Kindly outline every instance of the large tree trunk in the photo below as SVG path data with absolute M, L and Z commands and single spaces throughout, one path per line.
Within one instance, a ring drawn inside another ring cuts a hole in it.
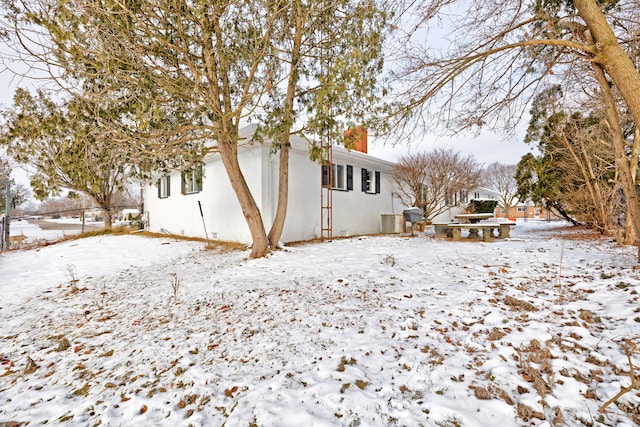
M 237 145 L 224 140 L 218 139 L 218 147 L 221 158 L 224 165 L 232 187 L 240 204 L 242 211 L 249 228 L 252 238 L 252 244 L 251 257 L 256 258 L 262 257 L 266 255 L 268 248 L 268 241 L 261 214 L 248 186 L 239 165 L 237 153 Z
M 591 36 L 599 53 L 593 60 L 601 66 L 611 78 L 623 97 L 633 117 L 636 124 L 640 123 L 640 78 L 640 74 L 626 52 L 619 44 L 615 35 L 601 10 L 594 0 L 574 0 L 575 6 L 591 32 Z
M 626 200 L 627 214 L 631 219 L 636 236 L 640 234 L 640 202 L 632 176 L 629 161 L 627 157 L 623 135 L 619 120 L 619 116 L 611 90 L 603 69 L 599 64 L 594 63 L 593 68 L 601 90 L 607 116 L 607 121 L 610 127 L 612 136 L 612 142 L 614 149 L 614 157 L 620 180 Z M 638 248 L 638 262 L 640 262 L 640 245 Z
M 630 215 L 636 236 L 640 235 L 640 204 L 625 150 L 624 142 L 620 128 L 618 113 L 604 72 L 608 74 L 624 99 L 637 126 L 640 122 L 640 75 L 629 56 L 619 44 L 615 35 L 601 10 L 594 0 L 574 0 L 575 5 L 588 27 L 599 54 L 593 59 L 595 72 L 602 90 L 606 105 L 608 121 L 612 128 L 615 159 L 626 200 L 627 208 L 627 215 Z M 640 246 L 638 252 L 638 260 L 640 263 Z
M 268 236 L 269 243 L 272 248 L 276 247 L 282 235 L 285 222 L 288 203 L 289 154 L 290 148 L 288 140 L 287 142 L 281 145 L 279 159 L 280 158 L 278 188 L 278 202 L 276 212 L 271 229 Z
M 282 135 L 280 143 L 280 156 L 278 190 L 278 201 L 276 213 L 268 238 L 270 244 L 272 248 L 276 247 L 281 237 L 284 227 L 288 204 L 289 162 L 290 142 L 289 137 L 293 121 L 293 111 L 296 89 L 298 81 L 298 70 L 301 53 L 303 30 L 302 16 L 303 12 L 300 1 L 297 0 L 291 3 L 296 20 L 296 24 L 291 56 L 291 62 L 286 97 L 285 99 Z
M 228 5 L 213 2 L 215 5 L 210 7 L 210 15 L 202 22 L 203 26 L 204 53 L 207 78 L 210 84 L 210 90 L 211 120 L 214 124 L 218 150 L 231 185 L 235 193 L 250 231 L 252 239 L 252 248 L 250 256 L 256 258 L 265 256 L 268 249 L 268 240 L 260 211 L 250 190 L 239 165 L 238 156 L 238 133 L 237 124 L 240 120 L 242 108 L 235 107 L 232 94 L 233 90 L 230 76 L 232 72 L 233 65 L 227 61 L 229 57 L 226 42 L 227 36 L 222 29 L 220 20 L 223 13 Z M 251 76 L 256 72 L 258 61 L 252 61 Z M 247 77 L 250 83 L 254 77 Z
M 634 134 L 634 140 L 632 148 L 629 163 L 630 161 L 630 172 L 632 181 L 635 185 L 637 176 L 638 162 L 638 157 L 640 154 L 640 127 L 636 126 Z M 630 215 L 627 215 L 626 218 L 624 244 L 634 244 L 637 238 Z
M 110 207 L 100 206 L 100 210 L 101 210 L 104 222 L 104 229 L 107 230 L 111 230 L 112 228 L 112 224 L 111 211 Z
M 104 222 L 104 230 L 112 230 L 112 224 L 111 207 L 112 209 L 111 197 L 108 195 L 87 193 L 97 205 L 101 212 L 102 217 Z

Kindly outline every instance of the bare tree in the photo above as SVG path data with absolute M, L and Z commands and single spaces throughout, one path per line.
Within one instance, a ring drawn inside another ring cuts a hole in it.
M 408 206 L 420 207 L 426 215 L 427 208 L 427 190 L 428 184 L 427 169 L 429 162 L 428 153 L 418 153 L 416 154 L 410 154 L 400 157 L 393 169 L 392 178 L 394 185 L 395 192 L 403 203 Z
M 11 208 L 18 208 L 27 203 L 31 197 L 32 193 L 29 188 L 29 187 L 22 183 L 14 183 L 11 188 Z
M 609 232 L 618 209 L 616 171 L 610 143 L 602 143 L 610 138 L 602 138 L 607 132 L 602 120 L 596 117 L 583 118 L 579 113 L 568 116 L 560 114 L 546 141 L 546 154 L 555 160 L 557 170 L 561 171 L 558 177 L 564 207 L 570 207 L 575 217 L 580 221 L 604 234 Z
M 10 208 L 14 209 L 27 202 L 31 195 L 30 189 L 21 183 L 16 183 L 15 179 L 11 178 L 12 168 L 11 164 L 8 159 L 0 156 L 0 206 L 2 209 L 6 209 L 6 199 L 5 195 L 6 189 L 6 185 L 9 184 L 11 193 L 11 203 Z
M 608 233 L 614 224 L 620 209 L 619 185 L 612 147 L 611 134 L 602 110 L 598 108 L 586 115 L 581 112 L 565 111 L 562 100 L 563 94 L 560 86 L 555 86 L 543 92 L 532 102 L 531 118 L 525 140 L 532 142 L 536 142 L 541 153 L 538 159 L 530 159 L 525 156 L 519 166 L 520 192 L 526 196 L 531 196 L 537 203 L 543 199 L 563 215 L 570 216 L 571 220 L 594 228 L 603 233 Z M 582 105 L 581 111 L 588 111 L 594 107 L 599 107 L 600 102 Z M 532 167 L 535 167 L 536 179 L 534 183 L 527 175 L 532 175 Z
M 422 208 L 426 220 L 431 220 L 436 216 L 450 208 L 446 201 L 458 193 L 467 191 L 478 185 L 481 175 L 481 168 L 472 155 L 464 156 L 451 149 L 438 148 L 432 151 L 401 157 L 393 171 L 392 177 L 397 194 L 405 204 Z
M 518 201 L 518 185 L 515 177 L 517 166 L 502 164 L 498 162 L 494 162 L 485 167 L 482 173 L 482 184 L 490 189 L 499 193 L 499 205 L 505 212 L 508 216 L 510 209 L 514 208 Z
M 0 182 L 5 182 L 10 180 L 11 178 L 10 177 L 12 170 L 11 164 L 10 164 L 9 160 L 3 157 L 0 157 Z
M 611 68 L 620 81 L 620 91 L 632 111 L 640 108 L 637 92 L 640 76 L 624 47 L 636 39 L 637 23 L 633 18 L 638 12 L 638 2 L 619 2 L 615 8 L 605 3 L 606 17 L 594 0 L 522 2 L 503 0 L 460 2 L 448 0 L 422 0 L 414 7 L 403 11 L 409 31 L 397 30 L 397 35 L 406 49 L 397 53 L 402 66 L 394 70 L 394 75 L 402 83 L 397 93 L 403 113 L 396 116 L 403 125 L 408 114 L 426 125 L 444 126 L 455 132 L 491 127 L 512 130 L 526 111 L 529 101 L 546 82 L 557 82 L 565 77 L 590 77 L 595 84 L 594 76 L 584 76 L 584 69 L 578 69 L 578 75 L 574 75 L 575 67 L 587 58 Z M 435 47 L 430 36 L 433 30 L 447 33 Z M 446 15 L 449 27 L 443 29 L 439 14 Z M 607 18 L 616 24 L 616 34 L 612 31 Z M 637 121 L 640 114 L 632 114 Z
M 440 14 L 446 14 L 453 23 L 451 45 L 440 49 L 429 47 L 419 37 L 426 31 L 410 31 L 407 36 L 409 48 L 404 57 L 405 67 L 395 73 L 403 82 L 400 100 L 404 107 L 394 116 L 400 126 L 406 123 L 409 116 L 425 126 L 442 124 L 455 132 L 486 127 L 512 129 L 522 117 L 529 100 L 549 83 L 589 80 L 600 89 L 602 106 L 607 110 L 606 120 L 611 131 L 609 138 L 626 201 L 636 234 L 640 231 L 640 207 L 621 129 L 620 105 L 615 102 L 614 90 L 618 92 L 625 107 L 636 124 L 640 122 L 640 75 L 629 52 L 637 48 L 638 16 L 640 6 L 637 1 L 599 2 L 594 0 L 513 2 L 505 0 L 458 2 L 446 0 L 421 1 L 415 11 L 415 28 L 437 29 Z M 582 63 L 591 64 L 589 73 L 577 65 Z

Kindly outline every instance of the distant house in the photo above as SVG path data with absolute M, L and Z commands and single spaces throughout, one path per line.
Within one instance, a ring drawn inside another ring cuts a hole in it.
M 433 223 L 446 222 L 454 220 L 455 216 L 466 211 L 471 200 L 494 200 L 499 202 L 501 200 L 500 193 L 485 187 L 477 187 L 469 191 L 462 191 L 449 196 L 446 201 L 447 207 L 446 211 L 436 216 Z M 495 218 L 530 219 L 546 219 L 550 214 L 544 207 L 536 206 L 533 202 L 529 201 L 524 202 L 516 200 L 514 207 L 510 208 L 508 213 L 503 208 L 498 205 L 495 209 L 494 214 Z
M 84 210 L 84 218 L 87 220 L 97 221 L 101 221 L 103 220 L 102 216 L 103 212 L 98 208 L 90 208 Z
M 504 211 L 506 210 L 498 206 L 495 213 L 496 218 L 529 219 L 549 219 L 558 217 L 554 213 L 540 206 L 536 206 L 532 201 L 524 202 L 517 201 L 517 205 L 509 209 L 509 213 Z
M 301 136 L 291 136 L 288 212 L 282 237 L 283 242 L 307 240 L 326 236 L 324 230 L 330 227 L 332 236 L 362 235 L 381 232 L 381 214 L 402 214 L 402 204 L 393 194 L 390 179 L 393 163 L 366 154 L 366 143 L 357 150 L 348 150 L 341 146 L 332 147 L 332 190 L 328 189 L 328 168 L 309 160 L 309 142 Z M 148 230 L 197 237 L 205 237 L 205 227 L 210 239 L 251 243 L 251 236 L 235 194 L 232 189 L 219 155 L 213 153 L 206 156 L 201 164 L 187 171 L 175 171 L 144 186 L 144 222 Z M 252 125 L 240 130 L 240 136 L 246 143 L 239 147 L 239 162 L 253 196 L 261 212 L 265 227 L 269 230 L 276 212 L 279 164 L 279 155 L 273 153 L 269 141 L 261 143 L 252 139 L 258 126 Z M 327 204 L 327 195 L 330 191 L 332 201 Z M 201 214 L 198 201 L 203 209 Z
M 118 221 L 131 221 L 139 218 L 140 214 L 139 210 L 135 208 L 124 208 L 118 213 L 117 218 Z
M 499 193 L 484 187 L 476 187 L 469 191 L 461 191 L 450 195 L 446 198 L 445 203 L 447 207 L 445 211 L 436 216 L 432 221 L 435 223 L 450 222 L 454 220 L 456 215 L 466 212 L 470 200 L 499 200 Z

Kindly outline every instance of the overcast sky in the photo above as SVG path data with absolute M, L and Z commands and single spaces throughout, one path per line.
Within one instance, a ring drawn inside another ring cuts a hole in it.
M 394 148 L 390 142 L 370 141 L 369 146 L 369 154 L 391 161 L 395 161 L 402 155 L 424 151 L 429 151 L 435 148 L 450 148 L 464 154 L 470 154 L 481 164 L 487 165 L 494 162 L 499 162 L 505 164 L 516 164 L 525 153 L 532 152 L 532 147 L 523 142 L 524 133 L 522 132 L 510 139 L 498 134 L 486 130 L 478 137 L 471 134 L 459 136 L 452 138 L 430 135 L 425 135 L 422 140 L 408 144 L 399 142 Z

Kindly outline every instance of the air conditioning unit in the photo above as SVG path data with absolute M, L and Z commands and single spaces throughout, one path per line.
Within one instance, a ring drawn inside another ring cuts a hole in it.
M 385 234 L 397 234 L 402 233 L 403 229 L 403 225 L 404 219 L 403 215 L 395 214 L 381 214 L 381 232 Z

